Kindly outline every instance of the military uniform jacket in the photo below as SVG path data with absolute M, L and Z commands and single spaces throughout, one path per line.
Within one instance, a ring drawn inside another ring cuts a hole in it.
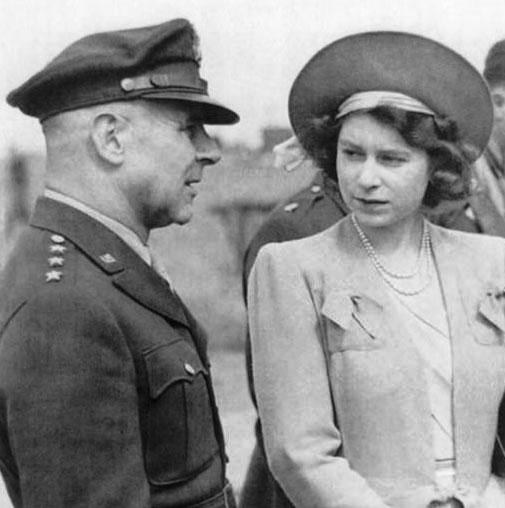
M 189 312 L 163 279 L 109 229 L 74 208 L 43 197 L 38 201 L 30 226 L 21 237 L 3 271 L 0 283 L 0 467 L 14 506 L 27 508 L 62 507 L 177 507 L 220 508 L 234 505 L 225 483 L 223 438 L 212 389 L 204 335 Z

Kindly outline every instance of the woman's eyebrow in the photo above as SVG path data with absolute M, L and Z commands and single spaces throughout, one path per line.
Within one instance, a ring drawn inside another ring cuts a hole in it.
M 407 150 L 402 148 L 389 147 L 387 148 L 379 148 L 377 151 L 381 153 L 390 153 L 408 155 L 411 153 Z
M 359 147 L 362 146 L 358 143 L 348 139 L 343 138 L 339 138 L 338 143 L 353 147 Z

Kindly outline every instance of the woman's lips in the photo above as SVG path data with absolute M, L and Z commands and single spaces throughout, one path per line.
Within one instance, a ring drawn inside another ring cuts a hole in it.
M 365 198 L 355 197 L 354 199 L 360 203 L 364 205 L 376 206 L 380 205 L 384 205 L 388 203 L 388 201 L 386 200 L 370 198 Z

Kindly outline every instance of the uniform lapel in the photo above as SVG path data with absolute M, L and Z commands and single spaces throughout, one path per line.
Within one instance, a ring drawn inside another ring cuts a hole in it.
M 64 236 L 74 244 L 100 268 L 111 276 L 113 284 L 119 289 L 142 305 L 159 314 L 171 320 L 190 328 L 186 315 L 177 297 L 173 294 L 165 280 L 150 267 L 127 245 L 114 233 L 102 224 L 89 216 L 70 206 L 48 198 L 40 198 L 37 202 L 33 215 L 30 222 L 32 226 L 54 232 Z
M 174 294 L 167 283 L 155 272 L 146 264 L 140 260 L 138 263 L 132 263 L 122 271 L 112 276 L 113 284 L 139 303 L 144 306 L 169 319 L 184 325 L 189 328 L 189 324 L 179 300 Z

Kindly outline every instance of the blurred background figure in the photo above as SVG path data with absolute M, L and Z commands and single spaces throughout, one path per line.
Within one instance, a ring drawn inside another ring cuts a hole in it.
M 16 150 L 11 150 L 5 164 L 4 184 L 3 215 L 0 227 L 3 232 L 3 247 L 0 251 L 0 266 L 1 268 L 3 258 L 7 255 L 15 241 L 21 229 L 27 222 L 31 212 L 33 196 L 32 195 L 32 185 L 33 179 L 31 174 L 29 161 L 26 155 Z
M 487 55 L 485 63 L 484 75 L 489 87 L 493 104 L 494 120 L 491 138 L 489 143 L 482 156 L 474 166 L 479 187 L 488 199 L 489 214 L 493 214 L 505 219 L 505 40 L 501 40 L 492 46 Z

